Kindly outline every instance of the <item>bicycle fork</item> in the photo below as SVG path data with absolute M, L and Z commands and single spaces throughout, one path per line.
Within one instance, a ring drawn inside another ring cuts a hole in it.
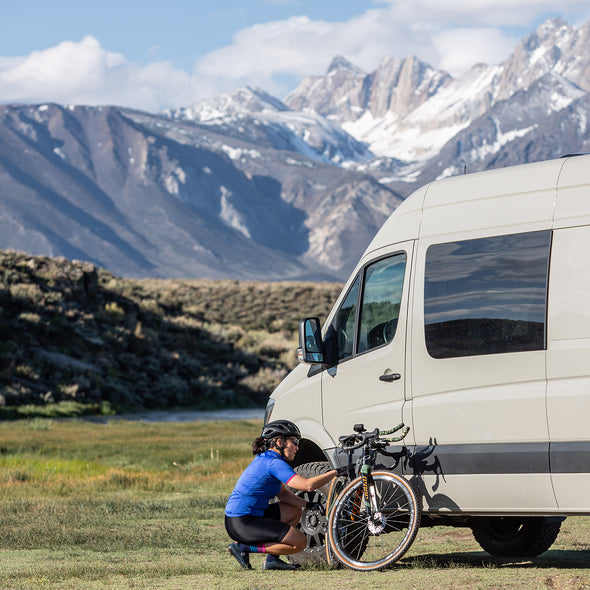
M 372 535 L 378 535 L 384 531 L 386 522 L 384 517 L 378 508 L 377 501 L 377 495 L 370 465 L 364 463 L 361 467 L 361 476 L 363 492 L 363 499 L 364 507 L 367 519 L 367 528 Z

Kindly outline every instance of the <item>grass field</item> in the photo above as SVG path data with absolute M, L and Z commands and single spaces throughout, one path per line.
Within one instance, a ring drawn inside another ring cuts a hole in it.
M 313 565 L 296 572 L 262 572 L 262 556 L 252 556 L 254 571 L 243 571 L 227 553 L 228 538 L 223 527 L 223 505 L 238 475 L 251 459 L 250 442 L 260 431 L 260 421 L 158 424 L 114 420 L 104 425 L 74 420 L 63 421 L 37 420 L 0 423 L 0 589 L 90 589 L 121 588 L 182 590 L 192 588 L 281 590 L 321 588 L 421 589 L 425 588 L 551 590 L 590 589 L 590 518 L 568 518 L 552 550 L 532 561 L 496 560 L 480 550 L 468 529 L 423 528 L 405 558 L 389 571 L 362 573 Z

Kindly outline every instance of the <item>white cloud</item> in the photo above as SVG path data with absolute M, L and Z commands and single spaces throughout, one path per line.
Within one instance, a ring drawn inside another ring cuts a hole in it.
M 33 52 L 29 56 L 17 58 L 0 58 L 0 99 L 4 102 L 54 102 L 72 104 L 112 104 L 142 108 L 148 110 L 159 110 L 176 101 L 180 104 L 190 104 L 198 94 L 196 81 L 189 73 L 173 68 L 168 62 L 155 62 L 143 67 L 127 62 L 122 55 L 105 51 L 94 37 L 88 35 L 79 42 L 66 41 L 46 50 Z
M 457 76 L 477 62 L 498 63 L 507 57 L 521 37 L 549 16 L 555 15 L 554 0 L 457 0 L 376 0 L 373 8 L 346 21 L 334 22 L 313 20 L 304 15 L 244 28 L 235 33 L 231 43 L 200 57 L 190 73 L 175 67 L 169 62 L 159 61 L 143 66 L 128 62 L 124 56 L 104 50 L 96 38 L 89 36 L 77 42 L 65 41 L 54 47 L 19 58 L 0 58 L 0 102 L 54 102 L 70 104 L 114 104 L 156 111 L 169 107 L 186 106 L 201 98 L 217 95 L 243 85 L 259 86 L 279 97 L 284 96 L 303 75 L 323 74 L 334 56 L 343 55 L 359 67 L 371 72 L 387 56 L 403 58 L 412 54 Z M 587 0 L 562 0 L 558 12 L 572 24 L 579 24 L 590 18 L 590 10 Z M 290 0 L 267 0 L 269 2 L 282 3 Z
M 383 22 L 381 18 L 382 10 L 371 10 L 346 22 L 314 21 L 305 16 L 295 16 L 286 20 L 259 24 L 239 31 L 234 35 L 232 44 L 211 52 L 197 62 L 196 73 L 209 75 L 222 70 L 226 75 L 236 77 L 252 74 L 264 76 L 277 72 L 299 75 L 322 72 L 336 54 L 350 55 L 358 65 L 368 64 L 385 57 L 387 45 L 393 45 L 387 39 L 392 33 L 391 23 Z
M 590 11 L 587 0 L 562 0 L 557 6 L 554 0 L 493 0 L 429 0 L 381 0 L 382 4 L 387 5 L 396 18 L 407 24 L 421 20 L 437 24 L 442 27 L 461 27 L 465 26 L 474 27 L 528 27 L 536 19 L 558 13 L 563 15 L 567 19 L 590 18 Z
M 199 60 L 195 67 L 195 74 L 211 76 L 222 71 L 228 84 L 232 80 L 241 83 L 251 80 L 272 92 L 280 73 L 295 76 L 324 73 L 334 55 L 343 55 L 360 67 L 371 72 L 385 56 L 404 57 L 413 54 L 434 66 L 442 68 L 457 76 L 478 62 L 497 63 L 508 57 L 522 36 L 539 23 L 535 21 L 556 14 L 554 0 L 479 0 L 382 0 L 376 7 L 347 21 L 339 22 L 314 21 L 304 16 L 262 24 L 240 30 L 234 36 L 231 44 L 213 51 Z M 559 6 L 559 13 L 573 18 L 577 24 L 584 16 L 590 17 L 587 0 L 565 0 Z
M 455 74 L 459 74 L 479 62 L 490 64 L 498 63 L 507 57 L 521 39 L 507 36 L 498 29 L 473 28 L 469 29 L 461 28 L 443 31 L 433 36 L 433 44 L 440 56 L 438 67 Z

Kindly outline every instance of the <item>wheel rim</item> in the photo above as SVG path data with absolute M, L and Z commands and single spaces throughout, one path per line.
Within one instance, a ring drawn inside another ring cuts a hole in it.
M 362 484 L 359 479 L 352 482 L 344 489 L 329 519 L 330 542 L 335 555 L 344 565 L 359 570 L 378 569 L 394 563 L 407 551 L 415 536 L 419 522 L 419 510 L 415 495 L 406 481 L 399 477 L 389 473 L 374 473 L 373 477 L 377 512 L 373 518 L 369 518 L 363 505 L 362 492 Z
M 305 534 L 307 541 L 305 551 L 309 553 L 316 553 L 324 550 L 327 527 L 327 519 L 320 509 L 304 509 L 299 523 L 297 527 L 301 532 Z M 302 494 L 299 494 L 307 500 L 325 505 L 326 499 L 324 494 L 318 490 Z

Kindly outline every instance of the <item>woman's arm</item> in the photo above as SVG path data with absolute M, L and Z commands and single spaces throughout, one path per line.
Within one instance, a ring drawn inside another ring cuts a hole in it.
M 283 483 L 281 490 L 277 495 L 277 499 L 282 503 L 291 505 L 299 507 L 305 507 L 307 501 L 302 497 L 298 496 L 290 491 Z
M 318 489 L 333 479 L 337 474 L 337 470 L 331 470 L 326 473 L 316 476 L 310 478 L 306 478 L 297 474 L 290 479 L 288 483 L 289 486 L 298 490 L 309 492 Z

